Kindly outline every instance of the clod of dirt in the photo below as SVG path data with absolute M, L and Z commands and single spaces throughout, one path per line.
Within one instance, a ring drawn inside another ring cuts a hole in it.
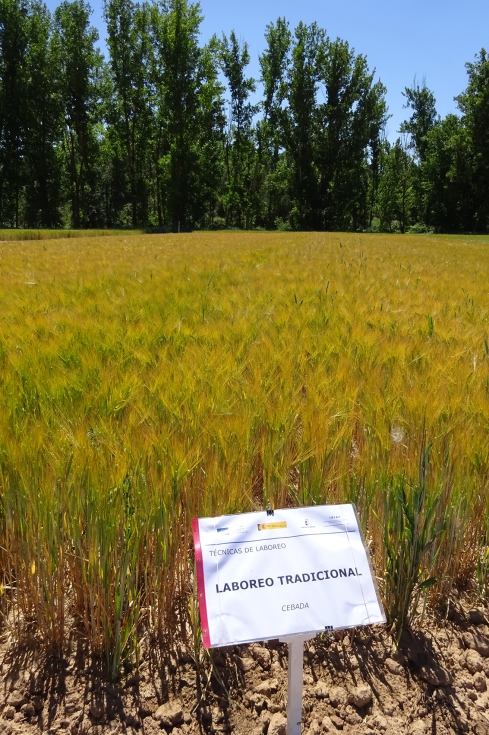
M 162 705 L 161 705 L 153 715 L 153 718 L 157 721 L 159 721 L 162 727 L 169 728 L 182 724 L 184 720 L 184 714 L 180 705 L 167 703 Z
M 403 674 L 404 670 L 400 663 L 391 658 L 387 658 L 385 661 L 385 665 L 389 672 L 393 674 L 398 676 Z
M 37 712 L 43 711 L 42 710 L 44 706 L 44 702 L 43 698 L 37 695 L 35 695 L 31 697 L 31 703 L 36 711 Z
M 477 735 L 489 735 L 489 722 L 488 724 L 484 723 L 477 723 L 474 727 L 474 734 Z
M 463 659 L 465 666 L 471 674 L 475 674 L 483 670 L 483 660 L 479 653 L 474 650 L 470 649 L 467 650 Z
M 362 723 L 362 719 L 358 713 L 351 706 L 347 706 L 345 712 L 344 717 L 346 723 L 353 726 L 358 725 Z
M 236 663 L 238 667 L 243 673 L 247 673 L 255 667 L 255 659 L 248 657 L 236 657 Z
M 370 728 L 377 732 L 383 732 L 387 729 L 388 725 L 387 719 L 381 714 L 377 714 L 370 719 L 369 724 Z
M 272 693 L 276 693 L 278 689 L 279 685 L 277 679 L 271 679 L 263 681 L 254 688 L 255 693 L 263 695 L 266 697 L 270 697 Z
M 19 691 L 14 691 L 10 693 L 7 702 L 7 704 L 12 706 L 16 708 L 20 708 L 27 701 L 24 694 Z
M 427 730 L 427 726 L 423 720 L 417 720 L 411 724 L 408 731 L 408 735 L 426 735 Z
M 160 726 L 151 716 L 147 716 L 142 720 L 144 735 L 162 735 L 162 731 Z
M 479 625 L 487 623 L 486 618 L 482 610 L 476 608 L 468 611 L 468 617 L 469 623 L 475 625 Z
M 27 703 L 21 706 L 20 710 L 24 717 L 29 718 L 35 715 L 36 712 L 34 707 L 31 702 L 27 702 Z
M 271 717 L 270 722 L 268 728 L 268 735 L 285 735 L 287 722 L 286 718 L 280 713 L 276 713 Z
M 341 687 L 336 686 L 331 688 L 329 692 L 329 698 L 332 706 L 335 708 L 346 705 L 348 699 L 348 695 L 347 690 Z
M 271 660 L 271 656 L 270 651 L 262 646 L 256 645 L 251 648 L 251 652 L 254 658 L 263 669 L 267 669 L 270 668 Z
M 144 678 L 138 671 L 137 673 L 129 677 L 126 682 L 125 686 L 127 687 L 131 687 L 135 686 L 141 682 Z
M 452 681 L 452 676 L 446 669 L 436 664 L 430 662 L 421 667 L 419 671 L 419 676 L 429 684 L 436 687 L 440 686 L 445 687 L 450 685 Z
M 344 724 L 341 718 L 335 715 L 331 715 L 331 717 L 330 718 L 333 724 L 336 728 L 336 729 L 343 730 Z
M 320 735 L 321 731 L 321 727 L 317 719 L 313 719 L 310 724 L 308 731 L 308 735 Z
M 464 632 L 462 637 L 465 644 L 468 648 L 475 650 L 483 657 L 489 657 L 489 638 L 484 635 L 478 631 L 472 632 Z
M 372 691 L 369 685 L 360 685 L 351 689 L 348 698 L 348 702 L 359 708 L 364 707 L 372 701 Z
M 102 702 L 99 701 L 95 701 L 90 704 L 89 709 L 90 714 L 96 719 L 100 719 L 103 716 L 104 712 L 104 707 Z
M 319 699 L 324 699 L 329 697 L 329 690 L 327 684 L 323 681 L 321 680 L 317 682 L 317 683 L 314 690 L 315 696 Z
M 400 645 L 408 660 L 415 664 L 416 666 L 421 667 L 425 662 L 428 656 L 425 647 L 425 642 L 424 637 L 420 631 L 416 636 L 408 630 L 404 630 L 401 636 Z
M 474 688 L 477 692 L 481 693 L 487 691 L 487 685 L 486 678 L 484 674 L 480 672 L 474 674 L 473 679 Z
M 323 719 L 322 721 L 322 725 L 323 729 L 326 733 L 330 732 L 334 732 L 336 728 L 335 727 L 331 719 L 327 714 Z

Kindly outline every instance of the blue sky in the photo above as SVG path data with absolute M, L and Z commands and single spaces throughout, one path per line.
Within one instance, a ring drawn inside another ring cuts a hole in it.
M 229 33 L 233 28 L 241 40 L 247 41 L 251 56 L 249 75 L 259 78 L 258 56 L 264 48 L 264 33 L 266 25 L 284 15 L 293 29 L 301 20 L 307 23 L 315 21 L 333 38 L 340 37 L 366 56 L 370 69 L 376 68 L 376 74 L 387 88 L 387 100 L 391 116 L 387 129 L 389 139 L 395 139 L 398 127 L 408 113 L 403 108 L 404 100 L 402 92 L 406 86 L 411 86 L 415 75 L 420 82 L 424 76 L 428 86 L 435 94 L 438 112 L 443 116 L 457 110 L 453 97 L 465 89 L 467 81 L 465 63 L 474 59 L 474 55 L 484 46 L 489 51 L 489 4 L 488 0 L 414 0 L 378 0 L 374 3 L 368 3 L 363 0 L 280 0 L 202 0 L 201 5 L 204 18 L 201 28 L 203 42 L 214 34 Z M 93 11 L 92 22 L 99 29 L 102 49 L 104 48 L 105 30 L 102 18 L 103 0 L 91 0 Z M 54 0 L 48 0 L 48 7 L 53 11 L 58 3 Z

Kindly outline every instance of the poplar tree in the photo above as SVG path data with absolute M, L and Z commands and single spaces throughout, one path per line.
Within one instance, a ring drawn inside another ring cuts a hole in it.
M 295 38 L 291 55 L 291 62 L 287 76 L 287 97 L 288 105 L 287 114 L 284 120 L 284 144 L 292 166 L 290 192 L 292 207 L 290 217 L 293 227 L 299 229 L 321 229 L 320 212 L 321 208 L 318 192 L 318 175 L 316 155 L 317 129 L 317 117 L 316 113 L 318 82 L 318 55 L 320 47 L 327 41 L 326 32 L 315 23 L 308 26 L 300 22 L 294 33 Z
M 106 110 L 109 137 L 114 158 L 113 164 L 118 171 L 118 178 L 112 182 L 119 212 L 127 202 L 130 207 L 130 224 L 134 227 L 147 225 L 150 217 L 149 211 L 152 168 L 152 151 L 154 144 L 154 120 L 152 92 L 150 82 L 150 9 L 148 4 L 139 5 L 129 0 L 109 0 L 105 5 L 105 18 L 107 22 L 110 76 L 112 87 Z
M 427 137 L 427 143 L 422 168 L 422 176 L 425 207 L 425 224 L 439 231 L 452 232 L 471 231 L 474 226 L 473 215 L 474 211 L 472 190 L 473 182 L 473 160 L 471 155 L 472 143 L 469 133 L 459 116 L 450 114 L 431 129 Z
M 473 206 L 473 223 L 471 229 L 480 232 L 486 232 L 489 228 L 489 56 L 485 49 L 481 49 L 474 62 L 467 63 L 468 84 L 466 90 L 455 99 L 462 114 L 462 122 L 467 132 L 470 144 L 465 153 L 472 159 L 471 198 Z
M 261 79 L 264 88 L 263 117 L 257 124 L 258 153 L 264 166 L 265 179 L 263 192 L 265 200 L 263 209 L 264 223 L 269 229 L 277 225 L 283 227 L 288 224 L 287 220 L 290 208 L 289 189 L 290 168 L 283 148 L 284 144 L 285 114 L 283 105 L 287 95 L 286 79 L 289 67 L 292 36 L 287 21 L 283 18 L 278 18 L 275 24 L 271 23 L 266 27 L 265 36 L 267 47 L 259 59 L 261 71 Z
M 382 172 L 378 194 L 378 212 L 382 231 L 405 233 L 411 221 L 411 213 L 415 203 L 414 190 L 414 181 L 415 175 L 414 162 L 409 152 L 409 148 L 405 139 L 398 138 L 393 146 L 386 141 L 384 145 Z
M 44 3 L 35 0 L 31 5 L 27 24 L 28 32 L 28 46 L 25 59 L 26 69 L 26 90 L 25 111 L 26 117 L 25 156 L 24 162 L 26 167 L 25 186 L 25 222 L 28 227 L 58 227 L 60 222 L 62 161 L 58 145 L 63 131 L 63 112 L 59 89 L 54 72 L 57 59 L 51 44 L 52 22 L 51 16 Z
M 225 154 L 226 179 L 225 190 L 221 199 L 228 225 L 250 228 L 259 207 L 259 192 L 261 180 L 260 162 L 256 152 L 253 119 L 259 108 L 249 101 L 250 94 L 256 90 L 255 80 L 251 77 L 247 77 L 245 71 L 250 61 L 250 57 L 247 43 L 240 44 L 233 30 L 228 38 L 223 34 L 220 46 L 221 67 L 227 82 L 230 96 L 228 128 L 226 137 Z
M 213 179 L 218 170 L 219 147 L 222 136 L 222 88 L 218 81 L 214 52 L 211 44 L 204 48 L 199 47 L 198 36 L 202 17 L 199 5 L 182 0 L 171 0 L 167 6 L 154 5 L 152 13 L 152 37 L 153 41 L 152 80 L 154 85 L 157 116 L 158 184 L 162 205 L 162 220 L 174 231 L 192 228 L 209 208 L 209 197 L 215 202 L 217 193 L 213 187 L 218 183 Z
M 20 222 L 22 187 L 25 182 L 24 152 L 28 121 L 26 112 L 27 92 L 26 56 L 28 43 L 28 6 L 26 0 L 0 0 L 0 216 L 4 223 L 18 227 Z
M 438 119 L 436 108 L 436 101 L 433 92 L 428 88 L 424 78 L 421 86 L 417 83 L 415 78 L 412 88 L 406 87 L 402 94 L 406 99 L 406 103 L 403 107 L 413 110 L 410 119 L 402 123 L 399 130 L 400 133 L 406 133 L 410 135 L 412 139 L 412 146 L 419 162 L 423 162 L 425 158 L 428 141 L 428 135 Z
M 324 40 L 318 51 L 318 79 L 324 101 L 318 104 L 317 111 L 318 126 L 316 159 L 318 168 L 318 187 L 321 210 L 317 217 L 317 224 L 322 229 L 363 229 L 368 221 L 368 165 L 372 160 L 379 136 L 386 120 L 385 88 L 380 81 L 374 82 L 374 72 L 369 71 L 366 58 L 362 54 L 356 55 L 347 42 L 337 39 L 333 41 Z
M 101 89 L 103 58 L 95 44 L 98 39 L 98 32 L 89 22 L 91 7 L 83 0 L 63 0 L 54 13 L 55 27 L 53 43 L 53 51 L 59 73 L 59 88 L 64 117 L 64 128 L 62 142 L 68 196 L 71 207 L 72 227 L 93 226 L 99 224 L 100 201 L 96 196 L 97 159 L 99 146 L 97 127 L 101 122 Z

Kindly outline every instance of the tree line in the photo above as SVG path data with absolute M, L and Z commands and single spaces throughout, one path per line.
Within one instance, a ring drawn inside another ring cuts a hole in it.
M 280 229 L 486 232 L 489 226 L 489 59 L 484 49 L 467 65 L 468 87 L 456 99 L 459 112 L 440 119 L 433 94 L 423 81 L 405 89 L 407 115 L 394 145 L 386 139 L 386 90 L 364 58 L 341 39 L 333 40 L 315 23 L 291 29 L 283 17 L 266 26 L 259 81 L 246 74 L 250 59 L 247 42 L 240 42 L 234 32 L 200 44 L 201 7 L 186 0 L 105 0 L 108 59 L 97 48 L 98 32 L 90 23 L 91 8 L 85 0 L 63 0 L 52 15 L 40 0 L 0 0 L 0 225 L 5 227 L 143 227 L 172 231 L 220 227 Z M 256 103 L 257 81 L 262 84 L 262 99 Z

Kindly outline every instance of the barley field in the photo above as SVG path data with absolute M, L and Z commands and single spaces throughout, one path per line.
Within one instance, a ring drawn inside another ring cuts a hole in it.
M 391 622 L 404 625 L 418 613 L 420 596 L 436 607 L 449 597 L 454 587 L 487 591 L 489 436 L 489 244 L 488 239 L 346 234 L 221 232 L 172 235 L 134 235 L 0 243 L 0 606 L 3 621 L 21 637 L 32 630 L 48 646 L 60 646 L 73 631 L 106 657 L 109 675 L 115 678 L 125 656 L 137 654 L 138 635 L 149 629 L 164 639 L 188 635 L 199 646 L 199 627 L 192 582 L 191 517 L 264 508 L 343 502 L 357 503 Z
M 90 229 L 92 230 L 36 229 L 12 229 L 14 228 L 4 229 L 0 229 L 0 242 L 13 241 L 47 240 L 58 239 L 64 239 L 111 236 L 124 236 L 128 234 L 128 230 Z M 143 230 L 131 230 L 130 234 L 143 234 Z

